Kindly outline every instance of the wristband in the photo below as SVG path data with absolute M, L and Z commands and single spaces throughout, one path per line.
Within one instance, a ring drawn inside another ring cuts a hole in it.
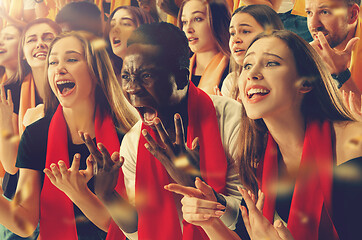
M 34 0 L 36 4 L 37 2 L 38 4 L 43 2 L 45 0 Z
M 351 77 L 351 73 L 349 69 L 347 68 L 346 70 L 338 74 L 331 74 L 332 78 L 336 81 L 336 83 L 339 90 L 347 80 Z

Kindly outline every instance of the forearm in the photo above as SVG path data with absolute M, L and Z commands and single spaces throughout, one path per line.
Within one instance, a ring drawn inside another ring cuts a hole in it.
M 6 124 L 10 126 L 14 126 L 14 128 L 4 127 L 1 128 L 0 145 L 0 160 L 6 172 L 7 172 L 13 175 L 14 174 L 18 171 L 18 168 L 16 167 L 15 166 L 17 154 L 19 143 L 18 131 L 15 131 L 15 124 L 14 120 L 13 123 Z
M 22 237 L 29 237 L 33 233 L 37 226 L 39 220 L 39 216 L 37 213 L 28 211 L 21 205 L 16 205 L 16 200 L 11 202 L 6 199 L 2 196 L 0 196 L 0 224 L 1 224 L 12 232 Z
M 211 240 L 222 240 L 226 239 L 233 240 L 240 240 L 239 236 L 234 232 L 229 229 L 219 218 L 214 218 L 214 220 L 209 224 L 202 227 L 210 239 Z
M 181 169 L 177 167 L 172 163 L 165 163 L 164 166 L 167 171 L 172 179 L 177 183 L 184 186 L 190 186 L 194 187 L 195 186 L 194 184 L 195 178 L 189 174 L 183 169 Z
M 112 217 L 115 223 L 126 233 L 135 233 L 138 229 L 138 214 L 135 207 L 122 198 L 115 190 L 111 193 L 99 197 L 106 207 L 108 211 Z
M 69 194 L 68 197 L 72 200 L 74 204 L 78 206 L 80 210 L 84 213 L 87 218 L 91 221 L 98 227 L 104 231 L 108 231 L 109 226 L 111 219 L 111 217 L 105 206 L 103 204 L 97 197 L 95 194 L 93 194 L 88 188 L 82 193 L 77 193 L 73 195 Z

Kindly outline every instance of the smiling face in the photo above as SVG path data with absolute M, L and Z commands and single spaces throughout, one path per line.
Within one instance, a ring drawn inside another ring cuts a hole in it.
M 5 67 L 6 68 L 15 68 L 16 70 L 17 65 L 18 49 L 18 45 L 20 38 L 20 33 L 18 29 L 16 27 L 12 26 L 8 26 L 4 28 L 3 28 L 0 33 L 0 65 Z
M 49 46 L 51 42 L 52 42 L 56 35 L 55 31 L 48 24 L 44 23 L 39 23 L 41 24 L 36 24 L 32 26 L 26 31 L 24 41 L 23 50 L 24 56 L 27 62 L 31 68 L 44 67 L 46 63 L 46 58 Z
M 170 69 L 162 60 L 163 56 L 160 51 L 159 47 L 150 45 L 140 44 L 132 44 L 128 49 L 123 64 L 121 76 L 121 85 L 125 96 L 130 103 L 132 105 L 137 109 L 144 123 L 151 125 L 154 118 L 163 115 L 163 109 L 178 103 L 179 101 L 179 92 L 177 89 L 176 78 Z
M 234 59 L 238 65 L 242 65 L 244 60 L 245 52 L 248 47 L 255 36 L 264 31 L 263 27 L 248 13 L 238 13 L 233 16 L 231 20 L 229 29 L 230 35 L 229 45 L 231 53 Z
M 246 54 L 244 61 L 243 69 L 239 81 L 240 97 L 244 105 L 248 117 L 252 119 L 266 118 L 272 116 L 281 116 L 287 112 L 292 110 L 299 109 L 304 95 L 300 93 L 296 83 L 299 78 L 297 71 L 294 57 L 292 52 L 283 40 L 273 37 L 258 39 L 249 49 Z
M 78 38 L 70 36 L 58 40 L 53 46 L 49 55 L 48 78 L 49 84 L 53 92 L 63 107 L 70 108 L 84 101 L 94 101 L 95 83 L 90 74 L 88 65 L 85 58 L 83 46 Z
M 189 46 L 192 52 L 197 53 L 212 51 L 216 50 L 217 46 L 215 38 L 212 33 L 208 18 L 210 17 L 207 12 L 207 7 L 202 1 L 196 0 L 186 2 L 182 10 L 181 20 L 182 24 L 182 29 L 187 37 L 189 42 Z
M 136 23 L 132 15 L 128 10 L 124 9 L 119 9 L 114 15 L 110 23 L 111 28 L 109 33 L 109 37 L 113 53 L 119 57 L 122 58 L 124 57 L 127 47 L 127 41 L 130 36 L 135 29 L 137 28 Z
M 329 44 L 332 48 L 336 47 L 342 43 L 347 37 L 349 31 L 348 28 L 348 19 L 350 8 L 345 5 L 344 1 L 336 0 L 306 0 L 305 5 L 307 16 L 308 27 L 311 34 L 314 39 L 318 32 L 322 32 L 325 36 Z

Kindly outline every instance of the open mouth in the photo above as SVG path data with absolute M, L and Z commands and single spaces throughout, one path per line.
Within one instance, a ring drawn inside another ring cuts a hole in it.
M 253 99 L 264 96 L 268 94 L 269 94 L 270 91 L 266 89 L 258 88 L 252 88 L 247 91 L 247 95 L 248 99 Z
M 121 40 L 117 38 L 114 38 L 113 40 L 113 44 L 116 45 L 120 44 L 121 42 Z
M 0 49 L 0 54 L 8 52 L 4 49 Z
M 66 95 L 70 93 L 75 87 L 75 83 L 71 81 L 65 80 L 61 80 L 63 81 L 59 81 L 56 83 L 60 93 L 62 94 L 60 95 Z
M 36 58 L 44 60 L 46 59 L 47 52 L 41 51 L 42 52 L 38 52 L 33 55 L 34 58 Z
M 194 42 L 194 41 L 198 40 L 198 38 L 192 37 L 188 39 L 190 43 Z
M 146 125 L 151 125 L 153 124 L 153 120 L 157 117 L 157 111 L 154 109 L 150 107 L 146 106 L 141 106 L 143 107 L 136 107 L 141 117 Z

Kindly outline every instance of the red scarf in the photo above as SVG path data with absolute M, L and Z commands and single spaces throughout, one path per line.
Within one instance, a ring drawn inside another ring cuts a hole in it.
M 136 204 L 141 201 L 147 205 L 138 206 L 139 219 L 138 226 L 138 238 L 150 240 L 189 239 L 196 239 L 200 240 L 208 238 L 202 229 L 184 221 L 184 228 L 182 233 L 175 201 L 175 195 L 168 191 L 164 190 L 164 186 L 172 182 L 172 180 L 163 166 L 157 159 L 152 156 L 144 146 L 146 142 L 145 138 L 141 134 L 138 147 L 136 171 Z M 192 141 L 195 137 L 199 137 L 200 149 L 200 167 L 203 179 L 218 192 L 224 192 L 227 167 L 227 163 L 225 154 L 221 140 L 215 109 L 211 100 L 207 94 L 190 83 L 188 94 L 188 114 L 187 145 L 191 149 Z M 114 236 L 112 239 L 117 239 L 115 232 L 121 232 L 114 223 L 107 234 Z M 143 124 L 141 129 L 147 129 L 154 138 L 157 139 L 154 131 Z
M 172 180 L 163 166 L 157 159 L 152 156 L 143 145 L 147 142 L 141 134 L 138 149 L 136 173 L 136 201 L 140 198 L 146 197 L 146 201 L 141 201 L 147 205 L 137 207 L 139 210 L 139 230 L 138 235 L 140 239 L 208 239 L 206 235 L 201 228 L 192 225 L 184 222 L 183 238 L 182 235 L 174 194 L 168 191 L 164 190 L 164 186 L 172 182 Z M 191 149 L 192 142 L 195 137 L 199 137 L 200 149 L 200 169 L 204 180 L 218 192 L 224 192 L 227 166 L 226 158 L 221 140 L 215 108 L 210 98 L 202 91 L 190 83 L 188 101 L 188 113 L 187 146 Z M 155 139 L 157 139 L 154 131 L 149 127 L 143 124 L 141 129 L 147 129 Z
M 288 221 L 288 228 L 291 232 L 295 240 L 313 240 L 322 239 L 321 236 L 325 239 L 339 239 L 333 224 L 331 217 L 332 208 L 331 197 L 333 167 L 334 163 L 331 130 L 331 123 L 327 121 L 322 123 L 316 121 L 308 123 L 306 130 L 301 161 L 296 181 L 292 199 Z M 268 141 L 264 158 L 260 163 L 257 170 L 257 174 L 260 188 L 265 193 L 265 201 L 263 211 L 264 215 L 272 224 L 274 220 L 276 193 L 269 189 L 277 189 L 272 186 L 278 179 L 278 169 L 277 146 L 271 135 L 269 134 Z
M 45 176 L 44 181 L 43 188 L 41 192 L 41 200 L 40 205 L 41 209 L 40 216 L 40 238 L 46 240 L 61 240 L 65 239 L 70 240 L 78 240 L 73 205 L 72 201 L 60 190 L 52 184 L 47 176 Z M 63 160 L 68 168 L 70 167 L 68 148 L 67 126 L 63 114 L 62 106 L 59 105 L 50 123 L 48 135 L 46 162 L 45 168 L 50 168 L 51 163 L 56 163 L 60 160 Z M 108 115 L 102 118 L 99 109 L 96 110 L 95 125 L 95 131 L 97 142 L 101 142 L 105 145 L 109 152 L 119 151 L 119 141 L 113 121 L 110 115 Z

